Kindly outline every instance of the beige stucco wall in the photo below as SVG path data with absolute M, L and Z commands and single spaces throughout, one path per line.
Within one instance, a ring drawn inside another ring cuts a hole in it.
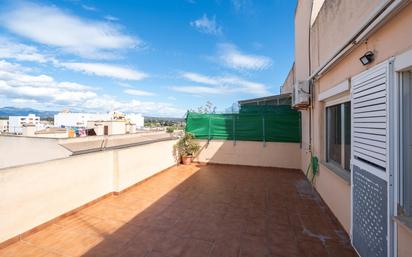
M 175 164 L 172 153 L 174 139 L 140 146 L 111 151 L 104 151 L 86 154 L 34 164 L 4 169 L 0 169 L 0 243 L 29 230 L 48 221 L 113 191 L 119 191 L 143 180 L 154 174 Z
M 297 169 L 300 169 L 300 144 L 296 143 L 267 142 L 265 147 L 263 142 L 243 141 L 236 141 L 235 145 L 233 141 L 213 140 L 207 143 L 207 140 L 201 140 L 200 142 L 202 149 L 196 160 L 200 162 L 224 164 L 245 165 L 255 166 L 274 167 Z
M 125 134 L 126 132 L 126 122 L 124 121 L 113 121 L 109 122 L 105 122 L 102 124 L 109 124 L 109 132 L 108 130 L 109 135 L 114 135 Z
M 299 0 L 296 8 L 295 15 L 295 46 L 294 50 L 295 54 L 295 78 L 296 82 L 306 80 L 309 75 L 309 55 L 308 51 L 309 45 L 309 28 L 311 13 L 312 1 L 304 0 Z
M 359 46 L 345 58 L 337 64 L 331 70 L 324 74 L 318 83 L 322 92 L 334 86 L 344 80 L 350 78 L 371 67 L 377 64 L 412 48 L 412 33 L 406 33 L 412 26 L 412 4 L 410 4 L 405 8 L 371 36 L 369 38 L 367 42 Z M 375 61 L 368 65 L 364 66 L 360 63 L 359 59 L 366 51 L 375 51 Z
M 4 241 L 37 226 L 106 194 L 112 190 L 112 174 L 113 160 L 111 152 L 102 152 L 49 161 L 39 164 L 30 165 L 3 170 L 0 170 L 0 193 L 1 197 L 0 206 L 0 242 Z
M 118 178 L 118 183 L 114 191 L 120 191 L 134 184 L 138 181 L 141 181 L 159 172 L 176 164 L 176 161 L 173 155 L 173 146 L 176 142 L 176 140 L 170 140 L 152 144 L 148 144 L 140 147 L 134 147 L 116 150 L 118 167 L 117 166 Z
M 64 138 L 68 138 L 68 130 L 67 133 L 51 133 L 39 134 L 35 134 L 36 137 L 47 138 L 57 138 L 61 139 Z
M 36 163 L 50 160 L 55 159 L 69 157 L 72 153 L 63 147 L 58 145 L 58 139 L 51 139 L 31 137 L 13 136 L 0 136 L 0 168 L 23 165 L 30 163 Z
M 377 10 L 378 7 L 388 0 L 343 0 L 339 1 L 333 0 L 325 0 L 311 29 L 311 70 L 313 71 L 326 62 L 339 49 L 344 45 Z
M 280 94 L 292 93 L 294 82 L 295 84 L 295 65 L 293 64 L 282 86 Z
M 358 46 L 319 78 L 315 83 L 315 99 L 318 98 L 319 93 L 323 92 L 377 64 L 412 48 L 412 33 L 407 33 L 412 26 L 412 5 L 410 4 L 367 39 L 367 42 Z M 345 4 L 344 1 L 336 1 L 338 5 L 338 11 L 346 5 L 350 5 L 347 13 L 338 15 L 334 12 L 330 12 L 324 17 L 320 17 L 318 22 L 322 21 L 325 27 L 329 25 L 334 32 L 328 33 L 324 31 L 320 34 L 314 34 L 314 38 L 323 42 L 312 47 L 317 47 L 312 54 L 319 55 L 318 64 L 328 56 L 328 54 L 334 51 L 331 41 L 335 45 L 342 41 L 341 36 L 336 34 L 342 26 L 342 35 L 350 34 L 348 26 L 357 20 L 349 20 L 345 23 L 341 16 L 346 17 L 359 13 L 357 9 L 370 12 L 380 1 L 367 1 L 363 2 L 349 0 Z M 336 216 L 347 232 L 349 232 L 350 224 L 350 185 L 330 170 L 320 164 L 320 170 L 316 185 L 317 190 Z M 321 160 L 325 160 L 324 137 L 324 121 L 325 104 L 315 100 L 312 119 L 312 146 L 313 152 Z M 302 168 L 306 168 L 308 161 L 304 158 L 308 156 L 305 150 L 309 130 L 308 111 L 302 111 L 302 143 L 303 147 L 302 154 Z M 369 50 L 375 52 L 375 61 L 365 67 L 360 63 L 359 59 L 363 54 Z M 401 231 L 398 235 L 399 244 L 398 249 L 412 244 L 401 243 L 411 239 L 405 238 L 407 234 Z M 320 10 L 319 16 L 325 15 L 324 11 Z M 370 5 L 376 2 L 375 6 L 364 6 L 366 3 Z M 340 21 L 337 25 L 333 19 Z M 319 50 L 322 54 L 316 52 Z M 359 19 L 356 23 L 360 23 Z M 316 63 L 312 66 L 316 67 Z
M 398 235 L 397 233 L 398 243 L 398 249 L 397 247 L 398 253 L 398 257 L 408 257 L 412 256 L 412 234 L 411 230 L 404 227 L 404 225 L 399 225 L 398 223 L 397 228 Z
M 295 82 L 307 80 L 309 76 L 309 51 L 308 53 L 309 45 L 309 32 L 310 22 L 312 7 L 312 1 L 303 0 L 299 0 L 296 8 L 295 17 L 295 61 L 294 65 L 295 77 Z M 301 164 L 300 169 L 305 170 L 307 165 L 307 161 L 309 158 L 309 116 L 307 111 L 301 111 L 302 128 L 302 132 L 301 136 L 302 144 L 300 160 L 301 159 Z
M 350 215 L 351 207 L 350 203 L 351 199 L 350 194 L 350 184 L 329 170 L 321 164 L 319 166 L 319 176 L 317 176 L 315 182 L 315 186 L 322 198 L 333 212 L 340 223 L 348 234 L 350 233 L 350 224 L 351 220 Z

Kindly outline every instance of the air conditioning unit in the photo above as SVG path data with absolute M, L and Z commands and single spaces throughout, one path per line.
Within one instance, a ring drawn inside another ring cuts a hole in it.
M 299 81 L 293 85 L 292 102 L 292 106 L 297 109 L 304 109 L 308 107 L 310 103 L 310 94 L 309 92 L 310 82 L 307 80 L 303 81 Z

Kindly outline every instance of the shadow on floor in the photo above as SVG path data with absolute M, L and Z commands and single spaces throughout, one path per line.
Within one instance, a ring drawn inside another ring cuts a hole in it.
M 203 166 L 180 184 L 174 188 L 82 256 L 226 256 L 318 256 L 357 256 L 350 245 L 348 237 L 329 210 L 299 171 L 281 169 L 218 165 Z M 145 198 L 144 193 L 126 192 L 138 198 Z M 178 168 L 173 172 L 181 172 L 182 168 Z M 153 184 L 157 182 L 155 177 Z

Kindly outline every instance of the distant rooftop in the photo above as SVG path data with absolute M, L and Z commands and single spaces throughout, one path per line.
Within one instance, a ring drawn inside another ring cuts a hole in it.
M 269 96 L 257 98 L 242 100 L 238 101 L 239 105 L 276 105 L 291 104 L 291 94 L 287 93 L 288 94 L 282 94 Z
M 67 133 L 67 129 L 65 128 L 49 127 L 51 128 L 48 128 L 41 130 L 35 132 L 35 134 L 46 134 L 63 133 Z

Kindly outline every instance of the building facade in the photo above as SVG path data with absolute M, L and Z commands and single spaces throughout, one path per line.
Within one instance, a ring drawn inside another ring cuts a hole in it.
M 40 117 L 34 115 L 34 114 L 30 114 L 26 116 L 9 116 L 8 125 L 8 129 L 9 133 L 20 134 L 23 132 L 23 126 L 26 125 L 33 125 L 37 128 L 36 129 L 41 127 L 40 121 Z
M 315 187 L 350 236 L 354 247 L 361 257 L 370 256 L 412 256 L 412 153 L 410 149 L 412 134 L 410 129 L 412 104 L 412 34 L 408 32 L 412 26 L 412 4 L 408 1 L 367 0 L 363 1 L 349 0 L 341 1 L 327 0 L 313 1 L 299 0 L 295 15 L 295 62 L 292 70 L 295 81 L 293 85 L 294 106 L 300 109 L 302 116 L 302 170 L 306 170 L 315 157 L 320 162 L 314 182 Z M 302 89 L 301 85 L 308 85 L 308 92 Z
M 293 91 L 293 86 L 295 83 L 295 64 L 293 64 L 282 86 L 280 92 L 282 94 L 291 94 Z
M 83 128 L 87 127 L 87 122 L 93 120 L 109 120 L 110 118 L 109 114 L 86 113 L 78 113 L 64 112 L 60 112 L 62 113 L 55 114 L 54 117 L 54 126 L 57 127 L 78 127 Z
M 142 114 L 130 113 L 125 115 L 126 120 L 128 120 L 131 125 L 138 129 L 140 129 L 144 127 L 144 118 Z
M 135 131 L 138 129 L 143 128 L 144 124 L 144 117 L 140 114 L 130 113 L 132 114 L 124 114 L 116 112 L 104 113 L 80 113 L 62 112 L 54 115 L 54 127 L 63 127 L 86 128 L 91 128 L 95 127 L 90 124 L 94 123 L 104 122 L 112 124 L 113 122 L 122 121 L 126 124 L 134 127 L 126 132 Z M 114 129 L 115 133 L 113 134 L 119 134 L 118 131 L 127 131 L 124 129 Z M 117 124 L 112 127 L 116 127 L 123 126 Z M 113 125 L 108 125 L 111 127 Z
M 0 133 L 8 132 L 8 125 L 9 121 L 5 119 L 0 119 Z

